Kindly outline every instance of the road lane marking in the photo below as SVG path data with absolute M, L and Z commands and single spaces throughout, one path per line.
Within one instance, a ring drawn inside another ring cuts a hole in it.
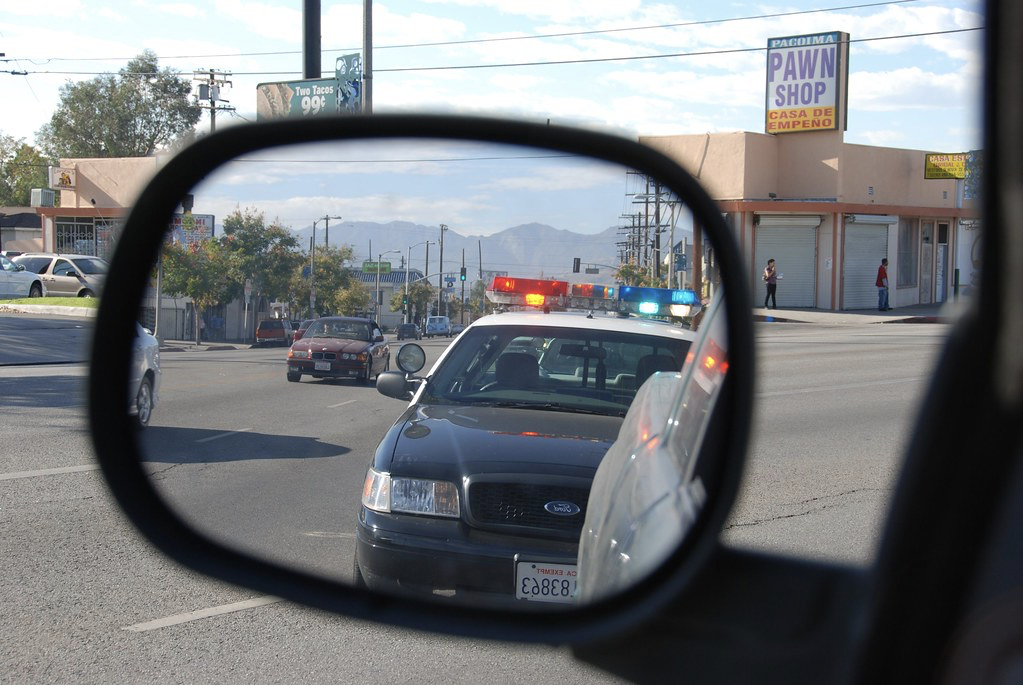
M 328 408 L 336 408 L 350 404 L 355 402 L 358 400 L 352 399 L 354 400 L 350 400 L 336 404 L 332 405 L 329 405 Z
M 205 438 L 196 440 L 197 443 L 203 443 L 231 436 L 252 430 L 252 427 L 247 428 L 239 429 L 222 433 Z
M 101 466 L 97 465 L 86 465 L 45 469 L 28 471 L 15 472 L 0 474 L 0 480 L 9 480 L 41 476 L 83 472 L 98 470 Z
M 301 534 L 312 537 L 339 539 L 355 539 L 356 537 L 355 533 L 322 531 L 308 531 Z
M 280 597 L 264 596 L 229 604 L 203 609 L 136 624 L 121 629 L 134 632 L 144 632 L 230 613 L 261 607 L 283 601 Z
M 914 383 L 926 381 L 930 377 L 906 377 L 908 378 L 888 379 L 866 382 L 837 385 L 825 385 L 784 390 L 761 392 L 756 393 L 756 397 L 761 398 L 805 394 L 820 392 L 833 392 L 839 390 L 848 390 L 872 388 L 881 386 Z

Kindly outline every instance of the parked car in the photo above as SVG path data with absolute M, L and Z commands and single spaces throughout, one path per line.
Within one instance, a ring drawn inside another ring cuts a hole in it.
M 258 324 L 255 336 L 255 342 L 256 346 L 289 346 L 293 341 L 293 331 L 289 320 L 279 319 L 267 319 L 262 321 Z
M 402 340 L 409 339 L 418 340 L 422 338 L 422 334 L 417 324 L 409 322 L 411 323 L 403 323 L 398 326 L 396 332 L 396 336 L 397 340 Z
M 302 339 L 310 325 L 316 320 L 314 319 L 306 319 L 301 322 L 295 330 L 292 342 Z
M 136 335 L 133 344 L 133 358 L 131 370 L 131 387 L 135 389 L 129 412 L 138 428 L 144 428 L 149 424 L 153 410 L 157 403 L 161 377 L 159 350 L 159 340 L 147 329 L 136 323 Z
M 24 266 L 26 270 L 40 276 L 46 296 L 77 297 L 95 297 L 99 295 L 108 269 L 108 263 L 99 257 L 77 254 L 37 253 L 25 253 L 12 258 L 14 263 Z
M 30 272 L 22 265 L 17 264 L 7 257 L 0 255 L 0 298 L 42 297 L 45 293 L 41 278 L 38 274 Z
M 466 325 L 461 323 L 455 323 L 450 325 L 450 334 L 453 336 L 460 334 L 466 327 Z
M 287 381 L 299 382 L 304 374 L 316 378 L 353 378 L 364 384 L 389 368 L 390 349 L 379 326 L 372 319 L 357 317 L 323 317 L 313 322 L 300 340 L 292 344 L 288 354 Z
M 445 316 L 430 316 L 427 320 L 424 336 L 430 338 L 437 336 L 449 337 L 451 334 L 451 326 L 449 317 Z

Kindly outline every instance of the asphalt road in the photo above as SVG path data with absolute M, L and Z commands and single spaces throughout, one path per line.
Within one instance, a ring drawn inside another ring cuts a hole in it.
M 186 572 L 153 551 L 118 513 L 95 469 L 84 423 L 82 364 L 0 366 L 0 566 L 5 582 L 0 590 L 0 682 L 415 682 L 491 682 L 584 683 L 614 681 L 573 660 L 567 650 L 426 635 L 324 615 Z M 286 383 L 282 350 L 164 352 L 164 389 L 146 438 L 149 468 L 163 490 L 194 523 L 257 553 L 343 578 L 350 574 L 351 531 L 365 467 L 379 436 L 403 405 L 350 381 Z M 755 433 L 744 487 L 725 535 L 729 543 L 862 564 L 869 562 L 915 408 L 946 327 L 940 324 L 837 326 L 761 323 L 757 328 L 760 369 Z M 57 323 L 47 335 L 23 318 L 0 316 L 1 355 L 19 335 L 45 335 L 41 342 L 67 338 L 67 349 L 82 349 L 81 330 Z M 423 341 L 434 355 L 447 341 Z

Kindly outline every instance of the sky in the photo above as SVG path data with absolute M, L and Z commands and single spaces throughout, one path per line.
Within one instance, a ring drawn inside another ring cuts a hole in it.
M 651 2 L 640 0 L 428 0 L 373 3 L 373 108 L 375 112 L 436 112 L 497 115 L 586 127 L 629 136 L 764 130 L 768 38 L 834 31 L 850 33 L 848 143 L 959 153 L 981 147 L 979 116 L 982 30 L 981 4 L 972 0 L 898 0 L 891 2 L 844 0 L 790 0 L 786 2 Z M 256 119 L 256 84 L 302 79 L 301 3 L 297 1 L 204 0 L 197 2 L 67 0 L 55 4 L 0 0 L 0 102 L 4 103 L 0 132 L 33 143 L 36 131 L 53 115 L 64 83 L 116 72 L 146 48 L 156 53 L 161 67 L 171 67 L 190 80 L 194 71 L 213 69 L 231 74 L 222 95 L 235 110 L 217 114 L 217 127 Z M 363 3 L 321 0 L 322 76 L 333 76 L 336 58 L 362 49 Z M 209 128 L 208 114 L 199 126 Z

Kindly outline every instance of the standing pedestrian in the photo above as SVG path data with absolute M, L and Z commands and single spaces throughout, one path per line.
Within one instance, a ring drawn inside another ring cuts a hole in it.
M 763 280 L 766 284 L 766 292 L 764 304 L 764 308 L 777 308 L 776 298 L 777 282 L 777 273 L 774 259 L 769 259 L 763 273 Z M 768 306 L 769 300 L 772 306 Z
M 878 307 L 879 311 L 885 311 L 893 309 L 889 305 L 889 296 L 887 266 L 888 262 L 887 258 L 883 258 L 879 267 L 876 280 L 876 285 L 878 288 Z

